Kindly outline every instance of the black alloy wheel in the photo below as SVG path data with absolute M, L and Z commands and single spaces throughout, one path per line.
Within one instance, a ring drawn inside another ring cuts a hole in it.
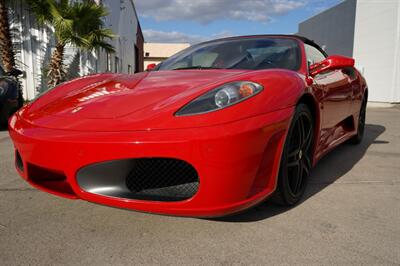
M 280 169 L 277 188 L 272 198 L 273 201 L 281 205 L 292 206 L 299 202 L 304 193 L 312 167 L 312 152 L 314 141 L 314 123 L 313 117 L 307 105 L 303 104 L 299 104 L 296 109 L 291 125 L 289 129 L 281 159 Z

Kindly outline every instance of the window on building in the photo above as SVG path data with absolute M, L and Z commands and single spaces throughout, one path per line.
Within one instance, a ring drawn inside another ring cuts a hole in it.
M 135 45 L 135 73 L 138 73 L 139 71 L 139 49 L 137 45 Z
M 307 60 L 308 66 L 312 65 L 313 64 L 321 62 L 326 59 L 325 55 L 316 48 L 310 45 L 306 44 L 305 45 L 305 49 Z
M 111 58 L 111 53 L 107 52 L 106 61 L 106 72 L 111 72 L 112 67 Z
M 96 57 L 95 64 L 95 73 L 98 73 L 99 71 L 99 62 L 98 58 L 99 59 L 100 50 L 98 47 L 95 51 L 95 59 Z
M 115 56 L 115 66 L 114 64 L 115 68 L 115 71 L 113 72 L 118 73 L 120 72 L 120 61 L 119 57 Z

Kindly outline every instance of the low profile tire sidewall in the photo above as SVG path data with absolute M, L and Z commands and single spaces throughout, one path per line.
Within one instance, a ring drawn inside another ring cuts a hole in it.
M 294 205 L 299 202 L 303 195 L 307 186 L 308 180 L 308 176 L 304 181 L 304 186 L 300 193 L 295 196 L 290 192 L 289 183 L 289 179 L 288 170 L 286 166 L 286 163 L 288 159 L 288 146 L 293 133 L 296 122 L 303 113 L 311 117 L 311 121 L 313 121 L 311 112 L 308 107 L 304 104 L 299 104 L 296 108 L 286 139 L 282 155 L 279 174 L 278 181 L 278 193 L 281 198 L 282 204 L 285 205 L 290 206 Z
M 362 140 L 364 135 L 365 129 L 365 117 L 363 118 L 362 115 L 366 116 L 366 107 L 367 103 L 365 98 L 362 103 L 359 116 L 358 127 L 357 134 L 360 141 Z M 362 119 L 364 119 L 364 123 L 362 124 L 362 128 L 360 128 L 360 120 Z
M 362 117 L 363 111 L 365 116 L 366 116 L 367 98 L 367 96 L 364 96 L 364 98 L 361 104 L 359 116 L 357 122 L 357 131 L 356 135 L 352 138 L 350 139 L 350 143 L 355 144 L 359 144 L 362 142 L 365 132 L 365 121 L 366 119 L 364 118 L 364 122 L 361 129 L 360 124 L 360 120 L 363 119 Z

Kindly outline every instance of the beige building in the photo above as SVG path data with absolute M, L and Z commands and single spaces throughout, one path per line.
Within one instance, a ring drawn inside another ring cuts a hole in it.
M 188 43 L 145 43 L 144 46 L 144 68 L 146 69 L 149 64 L 158 64 L 164 60 L 177 53 L 184 49 L 188 48 L 191 45 Z

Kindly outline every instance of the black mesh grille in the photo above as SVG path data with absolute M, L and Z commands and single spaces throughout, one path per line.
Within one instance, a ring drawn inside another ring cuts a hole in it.
M 147 159 L 136 159 L 133 167 L 126 180 L 126 184 L 128 188 L 134 195 L 134 199 L 146 200 L 169 201 L 175 201 L 184 200 L 193 197 L 198 190 L 199 180 L 196 170 L 189 164 L 183 161 L 174 159 L 152 158 Z

